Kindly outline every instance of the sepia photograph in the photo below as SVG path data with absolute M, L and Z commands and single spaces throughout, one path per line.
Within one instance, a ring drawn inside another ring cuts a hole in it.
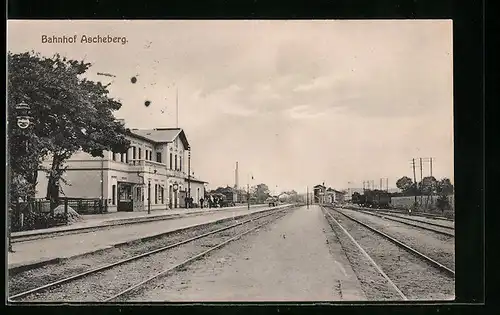
M 328 302 L 455 301 L 455 227 L 453 109 L 453 20 L 420 20 L 7 20 L 7 34 L 6 225 L 7 297 L 9 303 L 156 302 Z

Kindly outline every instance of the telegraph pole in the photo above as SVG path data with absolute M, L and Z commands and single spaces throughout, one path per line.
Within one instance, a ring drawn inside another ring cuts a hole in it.
M 414 185 L 418 184 L 416 182 L 416 177 L 415 164 L 415 160 L 413 157 L 412 162 L 413 173 L 414 181 Z M 416 190 L 415 193 L 414 199 L 415 203 L 417 203 L 417 199 Z
M 418 159 L 420 160 L 420 167 L 421 183 L 421 188 L 422 190 L 423 182 L 423 160 L 422 158 Z M 423 199 L 422 199 L 423 197 L 422 192 L 421 190 L 420 195 L 421 204 L 423 204 Z
M 420 169 L 421 181 L 422 183 L 423 177 L 423 165 L 422 158 L 420 158 Z
M 308 185 L 307 188 L 307 192 L 306 199 L 307 209 L 309 209 L 309 194 Z
M 188 148 L 188 194 L 187 192 L 188 198 L 188 208 L 191 208 L 191 204 L 190 200 L 191 196 L 190 186 L 191 178 L 191 171 L 190 167 L 191 165 L 191 150 L 192 149 Z

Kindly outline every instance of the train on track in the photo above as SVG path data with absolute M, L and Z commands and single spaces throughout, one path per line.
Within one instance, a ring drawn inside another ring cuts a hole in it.
M 391 203 L 391 196 L 389 192 L 380 190 L 365 190 L 363 194 L 360 194 L 356 192 L 352 195 L 352 202 L 359 205 L 367 207 L 376 208 L 389 208 Z

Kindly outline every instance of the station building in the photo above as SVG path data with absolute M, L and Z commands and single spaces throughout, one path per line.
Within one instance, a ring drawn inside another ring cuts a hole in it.
M 314 199 L 314 203 L 340 203 L 344 202 L 344 193 L 336 190 L 330 187 L 327 188 L 326 186 L 322 185 L 318 185 L 314 186 L 314 194 L 313 192 Z
M 128 151 L 122 154 L 105 151 L 103 157 L 94 157 L 84 152 L 78 152 L 65 162 L 67 168 L 64 177 L 66 183 L 60 183 L 62 190 L 62 196 L 73 198 L 107 199 L 108 212 L 123 211 L 147 211 L 149 198 L 151 201 L 151 210 L 162 210 L 185 207 L 185 198 L 188 194 L 188 185 L 194 203 L 199 203 L 200 198 L 205 198 L 205 186 L 207 182 L 188 174 L 188 160 L 191 149 L 183 128 L 157 128 L 155 129 L 131 129 L 128 135 L 131 145 Z M 37 190 L 37 198 L 44 198 L 46 194 L 48 181 L 45 171 L 39 171 Z M 44 167 L 51 167 L 51 158 L 44 162 Z

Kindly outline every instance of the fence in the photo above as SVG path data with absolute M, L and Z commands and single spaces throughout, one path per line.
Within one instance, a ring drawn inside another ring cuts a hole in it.
M 101 208 L 101 199 L 93 199 L 71 198 L 66 198 L 63 200 L 67 200 L 69 206 L 79 214 L 83 215 L 92 214 L 100 214 L 108 212 L 108 205 L 107 200 L 104 200 Z
M 73 217 L 75 212 L 79 214 L 98 214 L 107 212 L 107 201 L 101 204 L 100 199 L 83 199 L 61 198 L 58 204 L 52 204 L 51 201 L 43 199 L 32 199 L 28 201 L 17 201 L 9 207 L 9 225 L 12 232 L 32 230 L 48 228 L 63 225 L 67 225 Z
M 399 197 L 391 197 L 391 203 L 392 207 L 396 208 L 407 209 L 412 208 L 415 202 L 415 196 L 401 196 Z M 437 209 L 437 202 L 438 196 L 427 196 L 416 196 L 417 203 L 419 208 L 427 210 L 433 210 Z M 454 195 L 449 195 L 448 198 L 451 209 L 452 211 L 454 208 Z

